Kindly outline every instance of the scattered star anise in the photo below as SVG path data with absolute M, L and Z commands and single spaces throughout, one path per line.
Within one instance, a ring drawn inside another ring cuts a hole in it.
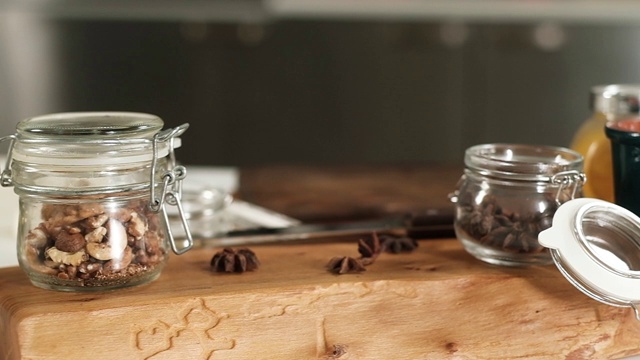
M 247 248 L 242 248 L 237 250 L 230 248 L 225 248 L 213 256 L 210 264 L 213 270 L 217 272 L 225 272 L 229 273 L 234 272 L 239 273 L 256 270 L 260 264 L 259 260 L 253 251 Z
M 362 256 L 358 259 L 346 256 L 335 257 L 330 260 L 327 267 L 330 271 L 339 274 L 350 273 L 364 271 L 364 267 L 372 264 L 380 254 L 384 251 L 393 253 L 410 252 L 414 250 L 418 247 L 418 242 L 414 239 L 409 237 L 386 234 L 379 235 L 374 231 L 370 236 L 358 239 L 358 252 Z
M 340 274 L 360 272 L 366 270 L 360 260 L 351 257 L 345 256 L 338 256 L 332 258 L 327 264 L 326 266 L 328 270 L 334 273 Z
M 362 239 L 362 238 L 358 240 L 358 252 L 360 253 L 362 262 L 364 265 L 368 265 L 372 264 L 381 252 L 382 248 L 379 237 L 376 232 L 373 232 L 371 237 L 369 237 Z
M 411 252 L 415 250 L 418 246 L 418 242 L 414 239 L 409 237 L 403 236 L 396 236 L 389 234 L 381 234 L 380 237 L 381 247 L 384 251 L 396 254 L 404 252 Z

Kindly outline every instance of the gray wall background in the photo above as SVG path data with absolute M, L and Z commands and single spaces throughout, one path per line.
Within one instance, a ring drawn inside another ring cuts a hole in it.
M 4 112 L 0 128 L 5 135 L 12 132 L 16 122 L 25 117 L 60 111 L 116 110 L 149 112 L 161 116 L 170 127 L 188 121 L 191 125 L 178 156 L 186 164 L 244 166 L 270 164 L 355 164 L 461 162 L 465 147 L 484 142 L 511 142 L 567 146 L 578 125 L 589 115 L 588 94 L 591 85 L 640 82 L 640 26 L 629 25 L 468 23 L 420 21 L 291 20 L 263 23 L 88 20 L 6 16 L 0 20 L 0 108 Z

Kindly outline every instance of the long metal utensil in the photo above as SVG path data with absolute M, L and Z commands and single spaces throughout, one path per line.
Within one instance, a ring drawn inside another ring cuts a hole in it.
M 403 231 L 406 235 L 417 239 L 440 238 L 447 238 L 454 237 L 453 224 L 453 209 L 433 209 L 422 212 L 399 215 L 391 215 L 386 217 L 374 219 L 353 221 L 339 221 L 327 223 L 306 223 L 284 227 L 262 227 L 250 229 L 232 231 L 209 238 L 199 239 L 202 246 L 233 246 L 257 244 L 289 242 L 318 241 L 338 241 L 342 238 L 347 239 L 354 236 L 371 234 L 373 232 Z

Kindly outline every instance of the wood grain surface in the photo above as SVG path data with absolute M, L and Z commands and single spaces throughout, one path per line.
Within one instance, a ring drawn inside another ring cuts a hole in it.
M 33 287 L 19 268 L 0 269 L 0 346 L 5 359 L 372 359 L 485 359 L 508 358 L 563 359 L 613 359 L 640 353 L 640 327 L 631 310 L 603 305 L 585 296 L 568 283 L 554 267 L 509 268 L 486 265 L 468 255 L 456 239 L 421 241 L 418 249 L 410 254 L 383 254 L 361 274 L 334 275 L 324 268 L 332 256 L 358 256 L 355 243 L 326 243 L 280 246 L 253 246 L 263 266 L 256 271 L 239 274 L 222 274 L 209 271 L 209 260 L 218 249 L 197 249 L 179 257 L 174 255 L 158 280 L 146 285 L 105 293 L 67 293 L 43 290 Z

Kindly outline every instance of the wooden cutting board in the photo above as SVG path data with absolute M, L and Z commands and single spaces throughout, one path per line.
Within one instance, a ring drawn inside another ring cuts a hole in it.
M 252 248 L 263 264 L 257 271 L 240 274 L 222 274 L 209 271 L 209 261 L 217 249 L 198 249 L 181 256 L 173 256 L 160 278 L 151 284 L 107 293 L 64 293 L 34 288 L 19 268 L 0 269 L 0 348 L 5 359 L 365 359 L 426 359 L 449 358 L 472 359 L 521 358 L 552 359 L 619 358 L 640 353 L 640 324 L 629 309 L 606 306 L 588 298 L 564 280 L 555 267 L 508 268 L 486 265 L 467 254 L 456 240 L 430 240 L 421 242 L 418 250 L 410 254 L 383 254 L 363 273 L 340 275 L 329 274 L 324 266 L 332 256 L 358 256 L 355 243 L 341 243 L 256 246 Z

